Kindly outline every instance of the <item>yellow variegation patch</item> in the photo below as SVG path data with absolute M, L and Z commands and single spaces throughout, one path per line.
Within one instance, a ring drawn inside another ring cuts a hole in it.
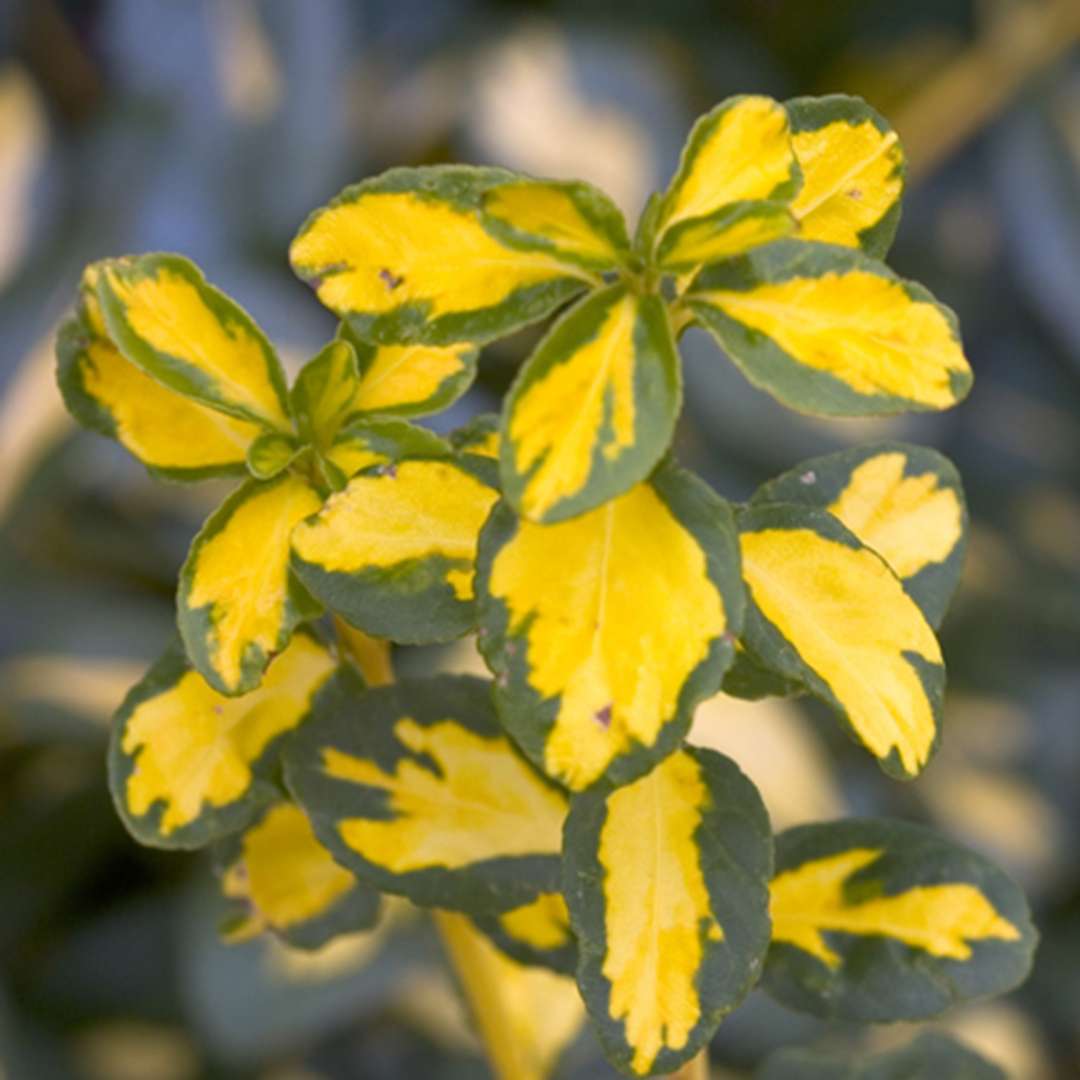
M 797 168 L 791 144 L 787 113 L 780 104 L 766 97 L 748 96 L 722 105 L 700 121 L 691 135 L 678 173 L 669 192 L 662 223 L 666 228 L 688 219 L 710 214 L 722 206 L 739 201 L 770 199 L 794 184 Z
M 117 440 L 148 466 L 165 471 L 212 471 L 243 464 L 247 448 L 260 432 L 259 426 L 204 407 L 162 385 L 129 362 L 106 339 L 90 339 L 80 357 L 78 376 L 83 390 L 111 416 Z
M 558 702 L 543 754 L 545 770 L 574 789 L 583 789 L 603 774 L 614 759 L 640 745 L 653 746 L 665 724 L 675 718 L 680 692 L 727 624 L 722 596 L 708 573 L 706 555 L 695 538 L 649 484 L 642 484 L 598 509 L 557 525 L 541 526 L 524 521 L 494 559 L 488 587 L 492 596 L 506 604 L 510 636 L 519 635 L 526 652 L 527 684 L 544 699 Z
M 956 491 L 941 484 L 933 472 L 905 477 L 907 458 L 901 451 L 890 451 L 868 459 L 853 471 L 847 485 L 828 509 L 868 546 L 880 554 L 900 578 L 909 578 L 930 564 L 944 562 L 963 536 L 963 509 Z
M 616 266 L 619 261 L 619 253 L 608 237 L 587 218 L 565 185 L 541 181 L 523 181 L 501 185 L 488 192 L 484 200 L 484 211 L 490 217 L 518 232 L 528 234 L 546 241 L 559 251 L 602 266 Z
M 133 762 L 130 773 L 123 782 L 122 797 L 128 812 L 140 819 L 159 803 L 163 808 L 155 832 L 166 838 L 197 821 L 206 811 L 227 806 L 243 798 L 253 783 L 252 767 L 275 737 L 294 728 L 304 716 L 313 693 L 336 666 L 328 651 L 307 635 L 300 634 L 268 670 L 261 686 L 251 693 L 234 699 L 215 692 L 196 671 L 187 671 L 178 681 L 135 705 L 120 731 L 119 749 Z
M 954 329 L 942 309 L 928 300 L 913 299 L 903 282 L 866 269 L 853 268 L 760 283 L 749 289 L 702 289 L 693 298 L 715 307 L 747 329 L 767 338 L 796 363 L 828 374 L 859 395 L 885 395 L 929 408 L 947 408 L 959 399 L 953 376 L 968 378 L 970 371 Z
M 602 970 L 611 987 L 609 1011 L 612 1019 L 624 1023 L 627 1042 L 633 1047 L 633 1069 L 640 1074 L 649 1072 L 661 1048 L 682 1049 L 702 1014 L 696 982 L 706 941 L 722 941 L 725 933 L 713 914 L 695 837 L 703 808 L 710 800 L 695 758 L 677 751 L 645 777 L 616 790 L 608 800 L 608 813 L 601 832 L 599 862 L 605 874 L 603 887 L 606 952 Z
M 211 387 L 204 399 L 212 398 L 282 429 L 291 424 L 271 375 L 272 355 L 268 357 L 268 347 L 249 323 L 227 313 L 223 305 L 233 306 L 202 281 L 192 280 L 197 271 L 181 272 L 175 264 L 150 255 L 142 260 L 114 261 L 101 264 L 98 292 L 111 338 L 140 365 L 149 367 L 141 358 L 146 351 L 159 356 L 159 368 L 183 365 Z M 136 348 L 127 348 L 125 342 L 134 340 Z
M 468 358 L 475 348 L 468 342 L 444 347 L 418 345 L 378 346 L 364 369 L 359 387 L 350 403 L 350 412 L 411 411 L 433 398 L 447 381 L 463 374 L 468 368 Z
M 741 538 L 744 577 L 755 605 L 835 698 L 863 743 L 880 759 L 896 753 L 906 774 L 915 775 L 927 761 L 936 739 L 935 709 L 918 671 L 909 657 L 915 655 L 930 665 L 941 665 L 942 657 L 934 633 L 897 578 L 874 552 L 825 537 L 810 527 L 745 530 Z
M 226 870 L 222 885 L 226 897 L 250 904 L 251 914 L 239 931 L 230 935 L 233 940 L 242 940 L 270 928 L 281 930 L 322 917 L 355 886 L 356 878 L 336 863 L 328 851 L 319 843 L 305 814 L 293 803 L 281 802 L 274 805 L 257 824 L 244 833 L 238 858 Z
M 355 476 L 344 491 L 331 497 L 316 518 L 299 526 L 293 535 L 293 549 L 302 560 L 331 573 L 354 573 L 371 568 L 387 568 L 437 555 L 454 563 L 444 574 L 458 600 L 472 599 L 475 554 L 479 531 L 498 494 L 450 461 L 405 461 L 381 473 Z
M 881 130 L 869 119 L 856 123 L 841 119 L 812 130 L 795 131 L 792 136 L 795 152 L 803 173 L 804 184 L 790 207 L 800 225 L 800 233 L 808 239 L 859 247 L 861 234 L 872 228 L 897 204 L 903 189 L 903 154 L 895 132 Z
M 555 950 L 567 946 L 572 940 L 568 911 L 562 893 L 543 893 L 533 901 L 499 915 L 498 920 L 502 929 L 510 938 L 538 951 Z
M 893 895 L 881 895 L 859 900 L 848 900 L 844 894 L 845 883 L 857 872 L 877 861 L 884 853 L 879 849 L 853 849 L 805 863 L 776 877 L 771 887 L 771 915 L 773 922 L 773 940 L 796 946 L 835 970 L 842 959 L 828 944 L 824 935 L 828 932 L 889 937 L 934 956 L 963 961 L 972 957 L 971 942 L 987 940 L 1019 941 L 1020 930 L 999 914 L 977 886 L 966 882 L 919 885 Z
M 385 314 L 405 305 L 420 305 L 431 319 L 444 315 L 482 311 L 505 302 L 516 290 L 557 280 L 578 273 L 546 253 L 518 250 L 505 246 L 483 228 L 475 213 L 436 198 L 425 198 L 411 192 L 369 191 L 327 207 L 311 219 L 292 244 L 289 255 L 296 271 L 313 282 L 320 300 L 340 316 Z
M 249 670 L 251 663 L 258 667 L 283 644 L 296 620 L 289 570 L 289 539 L 296 524 L 320 508 L 322 500 L 303 478 L 290 474 L 277 481 L 246 487 L 223 505 L 196 539 L 182 573 L 180 596 L 180 628 L 190 655 L 206 676 L 225 692 L 236 693 L 257 681 L 258 672 Z
M 337 827 L 343 842 L 366 860 L 397 874 L 434 867 L 455 869 L 504 856 L 556 854 L 561 850 L 561 827 L 566 811 L 566 798 L 540 780 L 511 749 L 504 736 L 484 737 L 449 719 L 426 727 L 404 716 L 394 727 L 395 738 L 408 749 L 434 763 L 435 768 L 413 758 L 401 757 L 392 773 L 371 762 L 328 746 L 322 753 L 326 775 L 386 792 L 389 816 L 384 820 L 345 817 Z
M 796 228 L 795 220 L 784 204 L 768 202 L 742 204 L 736 212 L 685 223 L 684 227 L 673 233 L 671 243 L 665 242 L 661 254 L 661 264 L 666 268 L 687 269 L 736 255 L 789 234 Z

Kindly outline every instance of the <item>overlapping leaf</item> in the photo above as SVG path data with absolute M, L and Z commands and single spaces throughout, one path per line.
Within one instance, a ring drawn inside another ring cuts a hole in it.
M 364 470 L 376 465 L 388 466 L 408 458 L 440 458 L 450 455 L 450 448 L 447 442 L 433 432 L 395 417 L 359 416 L 344 425 L 321 456 L 324 468 L 332 475 L 334 490 L 341 490 L 349 478 Z
M 478 573 L 482 628 L 479 645 L 496 678 L 496 701 L 506 727 L 528 755 L 550 775 L 577 791 L 606 775 L 615 782 L 630 780 L 672 750 L 686 732 L 694 704 L 717 691 L 742 620 L 743 598 L 731 512 L 703 483 L 667 462 L 650 481 L 584 515 L 553 526 L 518 520 L 506 504 L 497 505 L 482 535 Z
M 808 507 L 775 504 L 753 507 L 738 517 L 743 574 L 750 596 L 744 637 L 753 653 L 773 672 L 803 684 L 837 711 L 887 772 L 900 778 L 915 776 L 929 759 L 937 743 L 944 687 L 942 656 L 932 629 L 888 565 L 829 514 Z
M 628 254 L 630 245 L 623 216 L 609 197 L 591 185 L 580 181 L 537 180 L 523 178 L 490 188 L 483 196 L 482 204 L 486 225 L 508 246 L 527 251 L 547 251 L 558 258 L 590 269 L 603 271 L 616 269 Z
M 260 688 L 242 697 L 227 698 L 214 690 L 190 665 L 179 645 L 169 650 L 130 693 L 115 718 L 109 759 L 111 784 L 118 811 L 131 833 L 143 843 L 163 847 L 197 847 L 246 825 L 278 792 L 269 777 L 276 763 L 280 737 L 296 728 L 307 712 L 312 695 L 333 671 L 336 663 L 326 648 L 307 632 L 301 632 L 269 669 Z
M 682 274 L 709 263 L 728 258 L 795 232 L 797 223 L 786 203 L 778 201 L 758 200 L 739 202 L 725 206 L 704 218 L 687 220 L 667 230 L 658 248 L 657 263 L 666 271 Z
M 959 1001 L 1007 991 L 1024 978 L 1030 966 L 1036 937 L 1022 892 L 1006 875 L 980 856 L 954 845 L 930 829 L 897 821 L 866 819 L 794 828 L 777 837 L 776 876 L 771 887 L 773 941 L 765 971 L 764 988 L 788 1005 L 820 1015 L 863 1021 L 918 1019 L 936 1014 Z
M 961 347 L 955 316 L 919 285 L 899 279 L 883 264 L 847 247 L 803 240 L 778 240 L 739 257 L 712 264 L 697 276 L 686 295 L 692 310 L 750 381 L 796 411 L 829 415 L 885 414 L 905 411 L 947 408 L 957 403 L 970 389 L 971 373 Z
M 152 254 L 102 262 L 97 277 L 97 296 L 108 335 L 124 357 L 164 385 L 226 413 L 287 431 L 291 425 L 285 380 L 275 352 L 258 326 L 237 304 L 207 282 L 195 264 L 176 254 Z
M 304 479 L 291 473 L 267 482 L 249 482 L 228 497 L 210 517 L 196 537 L 181 572 L 177 601 L 179 630 L 192 663 L 214 688 L 228 695 L 244 694 L 257 686 L 271 657 L 285 646 L 298 623 L 319 613 L 320 608 L 289 570 L 289 539 L 295 525 L 321 507 L 322 500 Z
M 284 798 L 268 806 L 244 832 L 225 839 L 218 854 L 224 895 L 233 902 L 234 912 L 224 928 L 229 941 L 243 941 L 268 929 L 295 947 L 315 949 L 340 934 L 372 928 L 379 914 L 379 894 L 336 863 L 330 853 L 318 841 L 302 809 Z
M 290 392 L 290 396 L 300 433 L 308 443 L 323 451 L 332 443 L 339 430 L 355 411 L 353 403 L 360 386 L 360 372 L 358 360 L 352 341 L 340 338 L 329 343 L 301 369 Z
M 66 405 L 79 422 L 92 430 L 116 439 L 157 475 L 176 480 L 197 480 L 208 476 L 243 473 L 246 451 L 261 430 L 258 425 L 209 409 L 161 384 L 125 358 L 108 337 L 96 293 L 98 268 L 96 263 L 85 271 L 79 317 L 67 320 L 61 328 L 57 339 L 58 383 Z
M 770 1056 L 755 1074 L 755 1080 L 947 1080 L 1007 1080 L 1005 1072 L 944 1032 L 924 1031 L 904 1047 L 857 1059 L 838 1055 L 830 1052 L 801 1049 L 784 1049 Z
M 569 912 L 561 892 L 541 893 L 535 900 L 504 912 L 476 916 L 473 921 L 502 951 L 520 963 L 543 966 L 564 974 L 573 974 L 577 968 L 578 956 L 575 938 L 571 929 Z
M 500 417 L 493 412 L 478 415 L 461 427 L 450 433 L 449 440 L 454 449 L 462 453 L 499 460 L 501 450 Z
M 667 233 L 684 222 L 703 222 L 739 203 L 786 202 L 796 193 L 802 180 L 791 144 L 788 117 L 782 105 L 763 96 L 740 96 L 727 99 L 697 121 L 687 141 L 677 171 L 667 192 L 648 216 L 647 232 L 654 233 L 662 247 Z M 714 219 L 720 225 L 724 218 Z
M 796 98 L 786 103 L 794 150 L 802 171 L 803 185 L 790 206 L 804 238 L 860 248 L 870 255 L 881 258 L 886 254 L 898 226 L 906 165 L 899 139 L 883 117 L 860 99 L 844 95 Z
M 485 225 L 479 206 L 487 191 L 517 179 L 503 170 L 440 166 L 393 170 L 349 188 L 309 218 L 293 242 L 289 255 L 295 272 L 314 287 L 320 300 L 351 325 L 363 339 L 386 344 L 421 342 L 432 344 L 489 340 L 542 317 L 596 279 L 573 262 L 544 251 L 511 246 Z
M 416 903 L 477 913 L 504 911 L 527 904 L 558 887 L 561 830 L 566 811 L 566 798 L 537 774 L 504 736 L 490 704 L 489 684 L 476 678 L 441 676 L 362 691 L 352 673 L 343 670 L 319 697 L 309 720 L 289 745 L 285 758 L 287 783 L 313 823 L 316 834 L 341 863 L 381 890 L 405 895 Z
M 730 760 L 712 751 L 696 749 L 674 752 L 642 778 L 613 790 L 600 785 L 574 798 L 565 831 L 565 893 L 580 950 L 579 984 L 593 1023 L 611 1061 L 636 1075 L 671 1072 L 704 1045 L 723 1016 L 738 1004 L 757 978 L 768 941 L 767 883 L 771 870 L 772 851 L 767 815 L 755 788 Z
M 959 579 L 966 542 L 967 511 L 959 476 L 951 463 L 933 449 L 889 442 L 858 447 L 802 462 L 799 466 L 762 486 L 754 495 L 754 504 L 780 502 L 818 507 L 830 511 L 867 546 L 882 556 L 902 581 L 933 627 L 940 624 Z
M 498 495 L 470 458 L 445 456 L 430 458 L 411 458 L 358 473 L 313 516 L 292 533 L 293 566 L 302 583 L 328 606 L 363 631 L 400 642 L 417 643 L 447 640 L 465 633 L 475 622 L 473 579 L 477 544 L 481 527 Z
M 505 402 L 501 462 L 503 490 L 513 506 L 532 521 L 557 522 L 591 509 L 627 490 L 647 476 L 670 444 L 679 407 L 681 387 L 678 358 L 663 302 L 656 296 L 637 296 L 622 284 L 592 294 L 558 321 L 527 361 Z

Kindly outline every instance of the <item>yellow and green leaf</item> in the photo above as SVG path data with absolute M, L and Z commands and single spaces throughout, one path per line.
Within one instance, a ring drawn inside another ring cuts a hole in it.
M 358 358 L 360 377 L 356 391 L 350 403 L 350 414 L 373 414 L 404 417 L 418 417 L 441 411 L 451 405 L 468 390 L 475 378 L 477 369 L 477 349 L 468 341 L 447 345 L 407 344 L 376 345 L 362 341 L 345 322 L 339 327 L 339 338 L 351 342 Z
M 503 734 L 490 703 L 490 684 L 471 677 L 437 676 L 364 691 L 353 672 L 342 670 L 319 698 L 307 722 L 286 749 L 286 783 L 311 820 L 317 836 L 341 864 L 378 889 L 405 896 L 419 904 L 475 913 L 499 912 L 518 907 L 558 888 L 562 829 L 567 807 L 565 796 L 534 771 Z
M 494 413 L 486 413 L 478 415 L 461 427 L 450 433 L 449 440 L 452 447 L 460 453 L 498 460 L 501 452 L 500 417 Z
M 780 502 L 817 507 L 829 511 L 867 546 L 880 554 L 901 580 L 932 626 L 939 626 L 959 579 L 966 544 L 967 512 L 960 478 L 954 466 L 940 454 L 928 448 L 899 443 L 885 443 L 855 448 L 809 460 L 762 486 L 754 495 L 754 504 Z
M 244 694 L 256 687 L 273 655 L 285 647 L 297 624 L 320 613 L 321 609 L 296 579 L 289 568 L 290 536 L 295 526 L 322 506 L 322 500 L 303 478 L 288 473 L 268 482 L 251 481 L 235 492 L 211 515 L 193 542 L 181 573 L 177 600 L 179 629 L 192 664 L 215 689 L 226 695 Z
M 268 806 L 244 832 L 225 838 L 217 854 L 223 894 L 233 903 L 223 932 L 230 942 L 244 941 L 268 930 L 297 948 L 318 949 L 338 935 L 372 928 L 379 914 L 379 893 L 336 863 L 328 850 L 319 843 L 307 817 L 297 805 L 283 798 Z
M 313 286 L 321 302 L 349 323 L 360 338 L 382 344 L 484 342 L 544 317 L 574 294 L 595 283 L 595 276 L 580 266 L 542 250 L 523 250 L 509 245 L 486 225 L 480 206 L 486 191 L 517 178 L 504 170 L 455 166 L 395 169 L 347 189 L 308 219 L 291 245 L 290 258 L 296 274 Z
M 353 402 L 360 385 L 360 373 L 357 356 L 352 341 L 339 338 L 326 345 L 299 372 L 290 393 L 291 400 L 300 434 L 310 444 L 322 452 L 331 445 L 339 430 L 354 412 Z
M 856 1059 L 827 1051 L 798 1048 L 786 1048 L 769 1055 L 755 1075 L 756 1080 L 946 1080 L 1009 1080 L 1004 1071 L 944 1032 L 930 1030 L 922 1032 L 905 1046 Z
M 764 988 L 787 1005 L 824 1016 L 862 1021 L 911 1020 L 933 1016 L 959 1001 L 1006 992 L 1023 979 L 1029 970 L 1036 937 L 1020 887 L 991 863 L 925 827 L 884 819 L 863 819 L 793 828 L 776 838 L 776 875 L 771 886 L 772 944 L 765 969 Z
M 272 779 L 277 763 L 281 737 L 294 730 L 306 715 L 313 695 L 335 669 L 335 660 L 325 646 L 307 632 L 301 632 L 270 667 L 259 689 L 241 697 L 225 697 L 212 688 L 191 666 L 179 644 L 169 649 L 127 696 L 114 721 L 109 764 L 114 801 L 127 828 L 142 843 L 160 847 L 195 848 L 242 828 L 279 793 Z
M 410 458 L 359 472 L 314 515 L 295 529 L 292 540 L 293 570 L 309 591 L 351 624 L 373 635 L 411 644 L 450 640 L 468 631 L 476 624 L 473 579 L 479 533 L 498 494 L 469 459 L 444 456 L 433 458 Z
M 611 1062 L 636 1076 L 673 1072 L 707 1043 L 722 1017 L 739 1003 L 757 979 L 769 939 L 768 884 L 773 858 L 767 813 L 755 788 L 729 759 L 711 750 L 689 749 L 674 752 L 643 777 L 614 790 L 602 784 L 574 798 L 564 834 L 565 893 L 580 954 L 578 982 L 591 1019 Z
M 547 252 L 558 258 L 593 270 L 608 271 L 617 269 L 628 256 L 630 244 L 622 214 L 607 195 L 591 185 L 580 181 L 537 180 L 525 177 L 491 188 L 483 195 L 482 204 L 485 223 L 508 246 L 527 251 Z
M 707 266 L 694 280 L 687 295 L 692 311 L 751 382 L 796 411 L 825 415 L 874 415 L 952 407 L 968 393 L 972 378 L 960 341 L 955 316 L 919 285 L 900 279 L 881 263 L 853 249 L 824 243 L 792 239 L 775 241 L 744 255 Z
M 674 226 L 665 233 L 657 253 L 657 263 L 665 271 L 683 274 L 710 263 L 742 254 L 751 249 L 784 237 L 794 232 L 798 226 L 786 204 L 779 201 L 757 200 L 727 204 L 706 217 L 690 219 Z
M 548 892 L 541 894 L 531 901 L 504 912 L 475 916 L 473 920 L 495 945 L 512 958 L 523 964 L 543 966 L 564 974 L 573 974 L 577 967 L 577 949 L 565 900 L 561 892 Z
M 555 324 L 525 364 L 504 404 L 501 461 L 503 491 L 517 510 L 532 521 L 558 522 L 585 512 L 622 493 L 649 475 L 670 444 L 681 398 L 680 368 L 665 306 L 659 296 L 637 296 L 624 285 L 616 285 L 590 295 Z
M 665 232 L 683 222 L 706 218 L 730 204 L 765 200 L 786 202 L 796 194 L 802 181 L 791 142 L 788 117 L 782 105 L 765 96 L 739 96 L 727 99 L 697 121 L 684 148 L 677 171 L 661 203 L 649 215 L 652 220 L 647 231 L 663 242 Z
M 357 416 L 341 428 L 331 444 L 320 456 L 324 466 L 332 477 L 334 490 L 342 490 L 349 478 L 362 471 L 378 465 L 385 466 L 413 457 L 435 458 L 448 456 L 451 452 L 450 444 L 433 432 L 395 417 L 370 416 Z
M 738 516 L 743 571 L 749 602 L 744 636 L 751 651 L 779 675 L 799 682 L 834 709 L 887 772 L 901 779 L 917 776 L 932 754 L 938 742 L 945 677 L 940 649 L 932 628 L 889 566 L 830 514 L 805 506 L 770 504 L 751 508 Z
M 246 459 L 248 472 L 257 480 L 269 480 L 278 476 L 294 462 L 302 452 L 302 448 L 294 437 L 273 431 L 265 431 L 254 440 L 248 449 Z
M 907 161 L 897 136 L 884 118 L 859 98 L 842 95 L 797 98 L 786 103 L 794 150 L 802 171 L 803 185 L 790 206 L 804 238 L 860 248 L 873 257 L 883 258 L 891 245 L 899 220 Z
M 259 327 L 239 305 L 208 283 L 198 268 L 184 257 L 171 254 L 153 254 L 102 262 L 97 277 L 97 297 L 108 335 L 124 357 L 165 386 L 223 412 L 279 430 L 291 430 L 288 399 L 283 373 L 275 352 Z
M 744 599 L 738 569 L 738 555 L 730 508 L 696 478 L 667 462 L 651 479 L 590 513 L 555 525 L 539 525 L 518 519 L 504 502 L 494 510 L 481 538 L 478 578 L 481 612 L 480 648 L 496 676 L 496 703 L 508 731 L 533 761 L 566 787 L 580 791 L 605 775 L 614 782 L 628 782 L 676 747 L 686 732 L 695 704 L 717 691 L 741 624 Z
M 58 383 L 68 411 L 86 428 L 116 439 L 155 475 L 171 480 L 192 481 L 213 476 L 243 474 L 247 450 L 262 429 L 259 425 L 211 410 L 159 383 L 123 357 L 109 339 L 93 333 L 86 322 L 72 318 L 64 323 L 57 337 Z

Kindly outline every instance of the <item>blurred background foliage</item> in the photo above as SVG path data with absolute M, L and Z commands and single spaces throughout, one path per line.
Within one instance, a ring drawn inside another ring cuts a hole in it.
M 978 380 L 969 402 L 942 416 L 830 423 L 795 417 L 749 386 L 696 331 L 685 339 L 687 394 L 678 454 L 733 499 L 801 458 L 858 441 L 895 437 L 936 445 L 959 464 L 973 511 L 973 539 L 961 592 L 943 632 L 951 684 L 943 751 L 916 783 L 893 783 L 823 715 L 803 702 L 712 700 L 700 710 L 694 737 L 736 757 L 762 789 L 777 826 L 849 813 L 888 813 L 931 822 L 1004 863 L 1029 891 L 1044 938 L 1033 979 L 1009 998 L 955 1012 L 940 1022 L 1023 1080 L 1080 1076 L 1080 64 L 1078 0 L 546 0 L 3 0 L 0 24 L 0 1075 L 121 1080 L 481 1077 L 486 1074 L 426 922 L 400 910 L 382 927 L 308 956 L 264 940 L 227 948 L 215 935 L 222 908 L 206 858 L 141 850 L 125 835 L 108 802 L 103 753 L 111 710 L 172 634 L 174 574 L 214 491 L 156 485 L 116 445 L 72 429 L 53 386 L 52 337 L 87 260 L 130 251 L 180 250 L 246 306 L 297 364 L 334 331 L 328 316 L 288 271 L 285 247 L 304 216 L 343 185 L 392 165 L 457 160 L 495 162 L 538 174 L 585 177 L 605 187 L 631 215 L 668 176 L 693 117 L 730 93 L 861 93 L 892 119 L 908 149 L 913 175 L 892 263 L 957 309 Z M 748 1077 L 766 1052 L 796 1041 L 878 1048 L 908 1036 L 894 1028 L 859 1033 L 791 1014 L 756 995 L 720 1028 L 712 1050 L 717 1077 Z M 485 350 L 479 385 L 438 424 L 447 427 L 494 405 L 535 335 L 532 331 Z M 561 1055 L 561 1078 L 610 1076 L 586 1032 Z M 465 646 L 401 657 L 403 667 L 474 669 L 477 660 Z

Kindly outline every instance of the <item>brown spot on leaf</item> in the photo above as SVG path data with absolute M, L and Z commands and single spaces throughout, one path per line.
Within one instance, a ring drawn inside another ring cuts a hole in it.
M 596 721 L 605 729 L 610 727 L 612 716 L 612 706 L 609 704 L 596 711 L 595 716 Z
M 386 286 L 388 290 L 392 292 L 404 283 L 404 277 L 396 275 L 386 267 L 379 269 L 379 278 Z
M 855 187 L 848 191 L 848 196 L 852 199 L 857 200 L 861 200 L 863 196 L 862 189 Z

